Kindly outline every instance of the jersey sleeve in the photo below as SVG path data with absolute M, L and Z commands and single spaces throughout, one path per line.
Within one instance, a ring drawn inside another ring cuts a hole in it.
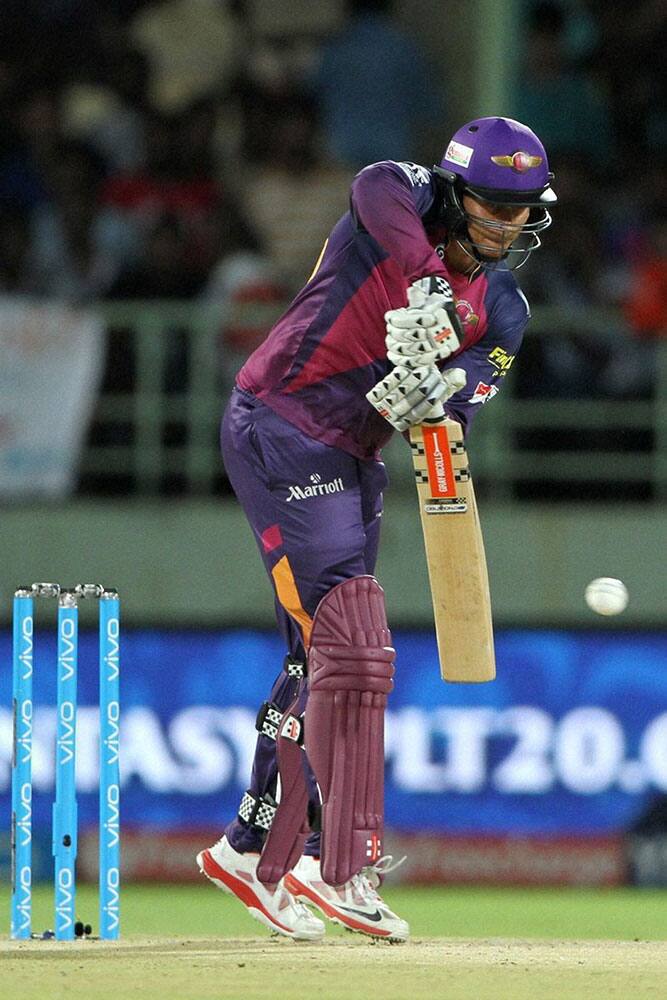
M 411 162 L 382 161 L 364 168 L 354 179 L 351 191 L 351 212 L 357 228 L 368 233 L 400 267 L 408 283 L 428 275 L 441 275 L 449 280 L 447 269 L 428 240 L 422 219 L 432 206 L 435 198 L 435 182 L 433 173 L 429 169 Z
M 442 370 L 459 367 L 465 370 L 467 377 L 465 388 L 451 397 L 445 405 L 446 414 L 461 424 L 464 434 L 468 432 L 475 417 L 482 407 L 499 392 L 519 350 L 530 315 L 529 304 L 514 282 L 514 287 L 498 298 L 490 315 L 487 329 L 483 337 L 474 344 L 450 358 L 441 366 Z

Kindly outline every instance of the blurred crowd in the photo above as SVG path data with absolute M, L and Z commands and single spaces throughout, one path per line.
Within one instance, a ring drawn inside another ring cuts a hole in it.
M 351 3 L 355 14 L 330 46 L 316 29 L 284 34 L 265 13 L 264 26 L 253 4 L 221 0 L 123 0 L 102 4 L 80 0 L 29 0 L 0 8 L 0 103 L 5 124 L 0 141 L 0 288 L 4 294 L 63 299 L 78 303 L 103 299 L 225 299 L 230 295 L 285 298 L 297 290 L 311 271 L 327 231 L 345 209 L 351 176 L 366 161 L 410 152 L 410 141 L 428 117 L 434 126 L 442 110 L 435 84 L 421 93 L 430 72 L 414 43 L 393 25 L 380 0 Z M 349 114 L 362 89 L 369 103 L 363 115 Z
M 446 106 L 447 80 L 436 75 L 407 31 L 393 19 L 391 0 L 367 0 L 317 5 L 333 14 L 280 32 L 285 5 L 214 0 L 5 0 L 0 11 L 0 101 L 4 125 L 0 139 L 0 287 L 3 292 L 81 301 L 105 298 L 182 298 L 227 296 L 232 288 L 258 284 L 262 295 L 291 295 L 307 278 L 327 229 L 345 208 L 351 175 L 363 164 L 386 157 L 418 159 L 422 129 L 440 125 L 443 143 L 452 123 Z M 524 0 L 520 72 L 514 114 L 540 133 L 554 161 L 561 204 L 544 249 L 524 276 L 533 301 L 573 307 L 620 304 L 632 329 L 641 335 L 664 334 L 665 156 L 664 78 L 657 72 L 667 17 L 662 0 L 642 0 L 627 18 L 624 4 L 610 0 Z
M 584 2 L 536 2 L 528 4 L 516 117 L 531 123 L 546 144 L 555 174 L 559 200 L 552 227 L 545 235 L 543 248 L 521 274 L 521 284 L 532 304 L 559 307 L 571 316 L 576 329 L 578 315 L 600 309 L 602 318 L 581 323 L 583 338 L 570 331 L 566 339 L 555 336 L 533 345 L 532 358 L 522 358 L 524 377 L 536 396 L 585 396 L 592 394 L 631 398 L 651 392 L 653 344 L 667 333 L 667 232 L 665 214 L 667 190 L 667 121 L 664 78 L 655 69 L 667 35 L 667 7 L 651 0 L 636 5 L 629 19 L 623 3 L 588 0 Z M 609 308 L 617 310 L 618 322 L 609 322 Z
M 0 20 L 0 296 L 57 299 L 74 303 L 134 299 L 183 299 L 224 304 L 235 301 L 281 304 L 307 280 L 329 228 L 346 208 L 351 177 L 363 164 L 386 158 L 436 161 L 443 148 L 425 148 L 425 138 L 440 134 L 442 144 L 457 125 L 448 106 L 448 67 L 431 65 L 391 0 L 329 0 L 316 4 L 220 0 L 2 0 Z M 664 0 L 636 0 L 631 13 L 621 0 L 521 0 L 514 116 L 528 123 L 545 141 L 557 175 L 558 209 L 543 246 L 520 275 L 531 304 L 547 304 L 576 314 L 615 306 L 619 326 L 579 340 L 575 335 L 538 342 L 522 366 L 523 394 L 568 396 L 593 392 L 626 397 L 650 392 L 652 344 L 666 333 L 665 123 L 664 76 L 659 72 L 667 22 Z M 241 346 L 248 350 L 265 331 L 259 328 Z

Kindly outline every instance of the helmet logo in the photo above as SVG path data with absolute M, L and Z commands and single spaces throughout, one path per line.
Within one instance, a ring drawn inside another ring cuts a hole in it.
M 473 148 L 452 139 L 447 148 L 444 159 L 457 165 L 464 168 L 468 167 L 474 152 Z
M 491 156 L 491 160 L 498 166 L 511 168 L 515 172 L 521 174 L 542 164 L 543 157 L 529 154 L 523 151 L 518 151 L 511 155 L 495 156 Z

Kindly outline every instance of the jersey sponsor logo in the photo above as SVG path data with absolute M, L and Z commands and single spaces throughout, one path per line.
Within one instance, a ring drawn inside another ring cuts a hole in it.
M 515 355 L 509 355 L 501 346 L 495 346 L 490 352 L 487 359 L 498 371 L 492 377 L 499 375 L 504 376 L 510 369 L 515 359 Z
M 303 487 L 299 485 L 293 485 L 289 486 L 289 491 L 286 498 L 286 502 L 305 500 L 310 498 L 343 492 L 345 488 L 341 477 L 338 477 L 328 482 L 323 483 L 319 481 L 321 477 L 316 473 L 309 476 L 313 485 Z
M 470 163 L 474 150 L 473 148 L 453 140 L 449 144 L 445 153 L 444 159 L 463 167 L 468 167 Z
M 523 151 L 518 151 L 511 155 L 499 155 L 490 157 L 492 161 L 498 166 L 511 168 L 516 173 L 522 174 L 540 165 L 543 161 L 542 157 L 529 154 Z
M 469 301 L 459 298 L 456 302 L 456 311 L 460 319 L 463 326 L 472 329 L 476 328 L 479 322 L 479 315 L 475 313 L 472 305 Z
M 498 386 L 494 385 L 490 385 L 483 382 L 479 381 L 470 400 L 471 403 L 478 403 L 483 404 L 499 392 Z
M 425 167 L 410 161 L 397 161 L 397 165 L 406 175 L 413 186 L 428 184 L 431 178 L 430 171 Z

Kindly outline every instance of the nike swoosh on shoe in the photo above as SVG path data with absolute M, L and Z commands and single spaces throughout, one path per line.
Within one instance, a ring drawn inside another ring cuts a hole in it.
M 382 914 L 376 909 L 374 913 L 370 913 L 338 904 L 335 908 L 352 914 L 355 914 L 363 918 L 374 922 L 378 922 L 382 920 Z

